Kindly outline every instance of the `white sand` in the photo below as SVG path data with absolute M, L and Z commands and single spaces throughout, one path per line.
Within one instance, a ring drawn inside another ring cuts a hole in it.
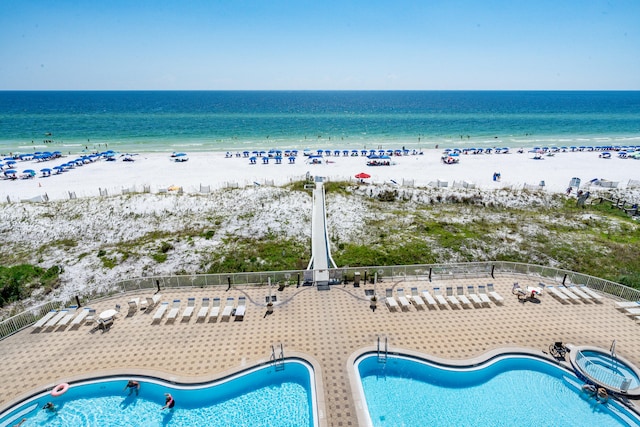
M 182 187 L 186 193 L 199 192 L 200 184 L 215 189 L 225 187 L 229 182 L 242 187 L 256 183 L 272 182 L 277 185 L 301 179 L 307 174 L 324 176 L 332 180 L 355 180 L 354 175 L 364 171 L 373 177 L 367 182 L 376 183 L 412 181 L 417 188 L 439 180 L 450 183 L 468 181 L 483 189 L 508 188 L 521 189 L 525 184 L 538 186 L 544 180 L 546 192 L 565 192 L 572 177 L 580 177 L 583 185 L 595 178 L 619 182 L 619 188 L 625 188 L 629 180 L 640 180 L 640 162 L 632 159 L 601 159 L 598 152 L 559 153 L 541 160 L 534 160 L 531 153 L 460 155 L 460 164 L 446 165 L 440 161 L 441 151 L 428 149 L 424 155 L 394 157 L 395 166 L 367 167 L 365 157 L 329 157 L 326 164 L 314 165 L 306 163 L 303 156 L 298 157 L 295 164 L 289 164 L 285 157 L 282 164 L 275 164 L 273 158 L 267 166 L 258 157 L 258 164 L 251 165 L 247 158 L 225 158 L 225 153 L 191 153 L 189 162 L 179 163 L 171 162 L 168 154 L 142 154 L 135 157 L 136 162 L 95 162 L 52 177 L 0 182 L 0 200 L 20 201 L 46 194 L 51 200 L 68 198 L 71 190 L 78 197 L 98 196 L 100 188 L 107 189 L 109 195 L 121 194 L 123 189 L 142 191 L 147 184 L 152 192 L 172 186 Z M 49 168 L 75 158 L 71 156 L 67 159 L 60 159 L 45 163 L 22 162 L 17 165 L 16 170 Z M 494 171 L 501 174 L 500 183 L 492 180 Z

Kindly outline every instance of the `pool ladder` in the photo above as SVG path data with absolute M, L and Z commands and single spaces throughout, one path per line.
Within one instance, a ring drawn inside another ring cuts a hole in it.
M 382 347 L 381 338 L 382 337 L 378 336 L 377 341 L 377 354 L 378 362 L 381 363 L 386 363 L 388 354 L 388 342 L 387 337 L 384 337 L 384 350 Z
M 277 371 L 282 370 L 285 368 L 284 357 L 283 345 L 284 344 L 280 343 L 280 352 L 278 356 L 276 356 L 276 348 L 273 344 L 271 347 L 272 351 L 270 360 Z

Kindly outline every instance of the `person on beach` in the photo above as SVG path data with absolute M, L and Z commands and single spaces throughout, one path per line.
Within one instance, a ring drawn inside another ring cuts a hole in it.
M 162 410 L 167 409 L 172 409 L 175 405 L 175 401 L 171 394 L 169 393 L 165 393 L 165 405 L 161 408 Z
M 140 387 L 140 383 L 138 381 L 130 380 L 128 382 L 123 390 L 123 391 L 129 389 L 129 393 L 130 395 L 132 391 L 135 390 L 136 396 L 139 394 Z

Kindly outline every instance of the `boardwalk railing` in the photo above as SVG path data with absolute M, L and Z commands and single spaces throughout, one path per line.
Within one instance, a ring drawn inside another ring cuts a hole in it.
M 500 274 L 520 275 L 542 281 L 580 285 L 585 285 L 594 290 L 626 300 L 640 301 L 640 291 L 615 282 L 575 272 L 545 266 L 501 261 L 446 264 L 429 264 L 394 266 L 349 267 L 330 269 L 330 283 L 353 281 L 357 271 L 365 280 L 426 280 L 424 281 L 477 277 L 490 278 Z M 77 296 L 77 300 L 84 305 L 100 299 L 135 291 L 148 290 L 150 294 L 163 289 L 195 287 L 201 288 L 214 287 L 228 287 L 248 285 L 266 286 L 270 283 L 277 285 L 310 285 L 305 280 L 305 270 L 292 270 L 288 271 L 218 274 L 204 274 L 142 277 L 115 282 L 109 289 L 101 291 L 93 291 Z M 50 302 L 31 308 L 0 322 L 0 340 L 34 323 L 52 309 L 60 309 L 77 301 Z

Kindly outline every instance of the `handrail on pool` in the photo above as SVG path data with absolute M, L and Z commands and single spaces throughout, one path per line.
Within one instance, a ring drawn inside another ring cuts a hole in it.
M 576 355 L 576 362 L 582 370 L 582 374 L 592 379 L 596 380 L 596 382 L 605 384 L 605 385 L 619 389 L 620 391 L 624 393 L 628 390 L 631 383 L 631 379 L 613 372 L 596 364 L 583 355 L 581 351 L 578 351 Z

